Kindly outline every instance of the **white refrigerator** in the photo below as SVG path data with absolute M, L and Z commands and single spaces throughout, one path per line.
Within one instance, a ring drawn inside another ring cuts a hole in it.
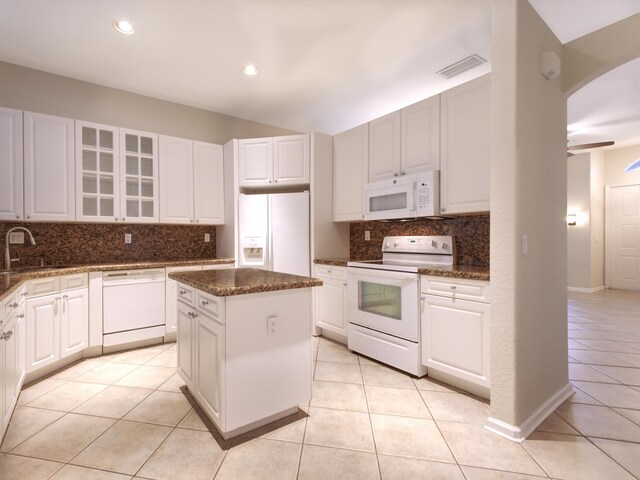
M 239 267 L 251 267 L 304 276 L 310 276 L 310 236 L 309 213 L 309 192 L 298 192 L 294 193 L 260 194 L 243 194 L 239 195 L 238 228 L 239 245 L 238 247 Z

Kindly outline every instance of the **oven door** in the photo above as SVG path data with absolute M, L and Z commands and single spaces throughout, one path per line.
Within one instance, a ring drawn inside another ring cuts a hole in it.
M 385 333 L 414 342 L 419 342 L 419 294 L 418 275 L 414 273 L 406 273 L 353 267 L 348 269 L 347 280 L 347 318 L 350 323 Z

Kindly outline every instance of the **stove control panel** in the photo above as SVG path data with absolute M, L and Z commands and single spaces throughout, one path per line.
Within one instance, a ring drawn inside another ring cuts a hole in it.
M 383 238 L 382 253 L 394 252 L 405 253 L 435 253 L 449 255 L 454 254 L 453 250 L 455 245 L 454 240 L 452 236 L 391 236 Z

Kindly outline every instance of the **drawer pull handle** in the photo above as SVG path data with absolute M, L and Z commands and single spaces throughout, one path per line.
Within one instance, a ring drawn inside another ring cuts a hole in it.
M 186 294 L 186 291 L 182 289 L 178 291 L 180 292 L 179 293 L 182 295 Z
M 23 314 L 20 314 L 16 317 L 20 318 L 24 318 L 25 316 L 24 312 Z
M 456 286 L 450 286 L 451 290 L 456 290 Z
M 12 308 L 17 308 L 19 305 L 19 303 L 17 302 L 15 302 L 11 304 L 8 306 Z
M 3 334 L 1 338 L 3 340 L 8 341 L 12 335 L 13 334 L 13 330 L 9 330 L 9 331 Z
M 28 292 L 26 291 L 25 291 L 21 293 L 21 296 L 25 297 L 28 296 Z
M 205 306 L 209 304 L 210 303 L 206 300 L 202 300 L 201 303 L 202 306 Z

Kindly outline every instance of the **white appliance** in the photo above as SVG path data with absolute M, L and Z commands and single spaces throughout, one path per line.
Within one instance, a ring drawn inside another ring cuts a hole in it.
M 440 215 L 439 198 L 439 171 L 429 171 L 418 174 L 396 177 L 366 184 L 363 192 L 364 220 L 386 220 L 436 216 Z
M 106 347 L 165 336 L 165 269 L 138 269 L 133 270 L 103 272 L 103 345 Z
M 456 263 L 455 244 L 452 236 L 411 236 L 407 237 L 385 237 L 382 248 L 383 259 L 374 261 L 348 262 L 347 291 L 348 348 L 419 377 L 426 374 L 426 367 L 422 365 L 420 324 L 421 306 L 418 269 L 436 265 L 440 268 L 451 268 Z
M 243 194 L 239 195 L 238 228 L 239 247 L 238 252 L 238 266 L 258 268 L 304 276 L 310 276 L 309 192 L 266 194 Z

